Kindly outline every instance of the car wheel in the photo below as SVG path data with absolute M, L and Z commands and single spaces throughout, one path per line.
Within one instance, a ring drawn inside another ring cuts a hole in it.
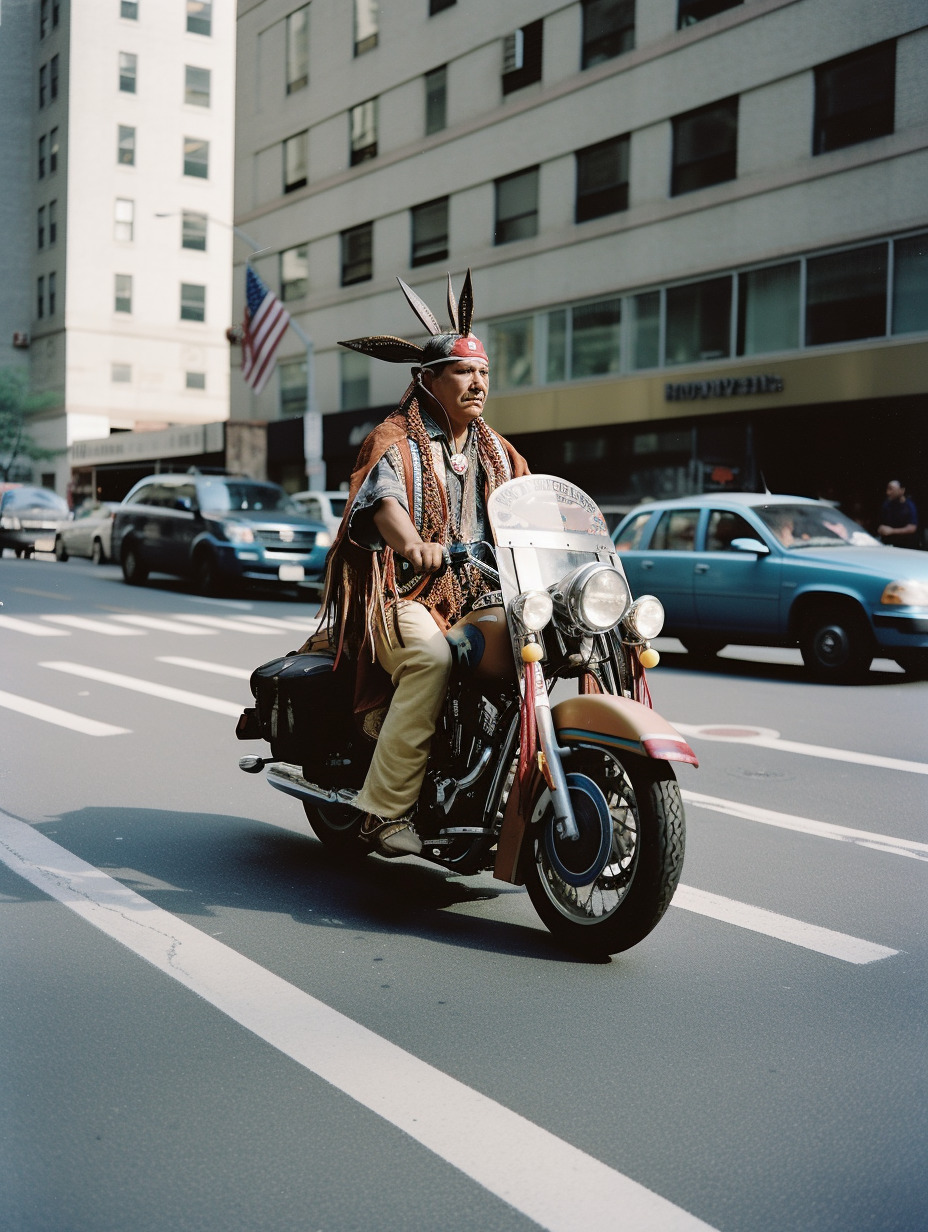
M 822 608 L 805 617 L 800 630 L 799 643 L 805 666 L 815 678 L 826 682 L 847 683 L 861 679 L 869 668 L 873 655 L 872 637 L 863 619 L 850 608 Z
M 713 658 L 728 644 L 720 638 L 714 638 L 707 635 L 691 634 L 680 639 L 690 655 L 696 658 L 707 659 Z
M 124 580 L 131 585 L 143 585 L 147 580 L 149 571 L 141 559 L 135 544 L 129 542 L 123 546 L 121 557 L 121 563 Z
M 101 541 L 97 538 L 95 538 L 92 545 L 91 560 L 94 565 L 101 565 L 106 563 L 106 554 L 104 553 Z
M 206 596 L 215 595 L 221 592 L 221 578 L 213 554 L 207 550 L 201 550 L 194 559 L 193 572 L 193 578 L 196 591 L 200 594 Z
M 64 543 L 59 537 L 56 537 L 54 549 L 54 553 L 57 560 L 61 562 L 65 562 L 68 560 L 69 556 Z

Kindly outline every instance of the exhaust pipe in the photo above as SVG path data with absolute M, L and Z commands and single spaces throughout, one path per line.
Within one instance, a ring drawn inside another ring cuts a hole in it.
M 319 801 L 337 805 L 352 805 L 358 793 L 355 789 L 348 788 L 332 791 L 310 782 L 302 775 L 301 768 L 293 764 L 282 762 L 267 763 L 267 781 L 274 788 L 297 799 Z

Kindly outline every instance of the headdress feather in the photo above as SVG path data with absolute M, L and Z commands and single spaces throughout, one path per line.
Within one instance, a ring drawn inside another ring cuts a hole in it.
M 462 336 L 470 335 L 474 309 L 474 299 L 470 269 L 468 268 L 462 289 L 458 309 L 458 331 Z
M 372 336 L 340 341 L 339 345 L 387 362 L 398 363 L 418 363 L 422 356 L 422 347 L 395 336 Z
M 447 304 L 450 321 L 453 332 L 459 332 L 457 303 L 456 301 L 450 271 L 447 277 Z
M 399 276 L 397 280 L 408 302 L 416 315 L 433 337 L 440 334 L 444 331 L 434 315 L 425 303 Z

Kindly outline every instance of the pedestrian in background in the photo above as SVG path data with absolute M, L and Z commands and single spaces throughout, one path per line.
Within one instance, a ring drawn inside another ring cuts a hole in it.
M 886 499 L 882 505 L 878 530 L 879 537 L 882 542 L 893 546 L 914 548 L 918 547 L 918 517 L 916 507 L 913 501 L 906 497 L 905 489 L 899 480 L 894 479 L 887 484 Z

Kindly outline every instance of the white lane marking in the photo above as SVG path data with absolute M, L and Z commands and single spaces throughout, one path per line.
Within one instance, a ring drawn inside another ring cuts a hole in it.
M 899 952 L 887 947 L 764 909 L 681 884 L 677 889 L 671 905 L 700 914 L 759 933 L 854 964 L 865 964 L 893 956 Z
M 29 699 L 0 691 L 0 707 L 49 723 L 92 736 L 108 736 L 127 733 L 129 729 L 101 722 Z
M 112 618 L 113 620 L 147 629 L 190 635 L 213 636 L 213 631 L 189 625 L 185 625 L 180 622 L 134 614 L 115 614 Z
M 43 637 L 70 636 L 70 634 L 63 630 L 50 628 L 40 624 L 27 621 L 4 615 L 0 615 L 0 629 L 4 628 L 32 636 Z
M 223 617 L 178 613 L 171 618 L 225 631 L 241 632 L 258 635 L 263 634 L 273 634 L 275 630 L 245 622 L 243 618 L 237 616 Z
M 190 669 L 197 670 L 239 679 L 249 680 L 252 674 L 252 670 L 177 656 L 158 656 L 157 661 Z
M 128 889 L 25 824 L 0 811 L 0 858 L 16 873 L 293 1060 L 410 1137 L 549 1232 L 587 1232 L 591 1228 L 622 1228 L 624 1232 L 714 1232 L 706 1223 L 534 1123 L 407 1052 Z
M 304 631 L 307 637 L 313 631 L 311 627 L 317 621 L 311 616 L 305 620 L 297 618 L 277 618 L 248 615 L 241 615 L 238 619 L 250 623 L 262 625 L 272 628 L 290 631 Z
M 735 817 L 835 840 L 849 842 L 900 855 L 928 861 L 928 843 L 924 843 L 778 812 L 686 790 L 682 790 L 682 795 L 687 804 Z
M 737 724 L 688 725 L 674 722 L 673 725 L 679 733 L 688 737 L 769 748 L 778 751 L 919 774 L 928 775 L 928 763 L 888 757 L 862 752 L 815 745 L 782 739 L 776 731 Z M 723 735 L 718 733 L 728 727 L 736 728 L 743 727 L 752 734 L 738 735 Z
M 144 636 L 142 629 L 126 628 L 103 621 L 78 616 L 64 615 L 42 615 L 42 620 L 50 622 L 71 628 L 98 633 L 108 636 Z
M 43 667 L 156 697 L 197 708 L 235 717 L 241 714 L 242 708 L 240 704 L 206 696 L 154 682 L 79 664 L 61 661 L 39 663 Z

